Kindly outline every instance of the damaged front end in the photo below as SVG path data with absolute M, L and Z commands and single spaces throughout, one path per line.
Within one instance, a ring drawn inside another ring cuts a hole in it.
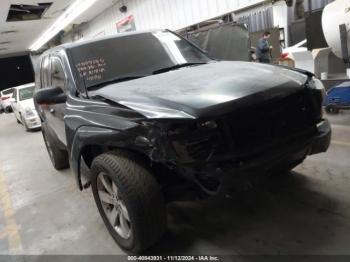
M 260 175 L 285 168 L 290 169 L 301 163 L 309 155 L 324 152 L 329 148 L 331 133 L 329 122 L 323 119 L 322 104 L 323 91 L 314 87 L 310 81 L 305 87 L 292 94 L 282 98 L 272 98 L 263 102 L 259 101 L 241 106 L 232 112 L 210 118 L 194 119 L 174 119 L 148 120 L 141 123 L 142 128 L 148 131 L 135 139 L 135 145 L 142 148 L 154 163 L 161 163 L 171 170 L 181 175 L 199 187 L 206 195 L 213 195 L 231 185 L 239 175 L 251 174 Z

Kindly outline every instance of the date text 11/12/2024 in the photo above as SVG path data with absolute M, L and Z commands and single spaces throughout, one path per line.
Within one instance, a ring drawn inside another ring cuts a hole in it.
M 128 261 L 215 261 L 220 261 L 219 257 L 217 256 L 197 255 L 199 256 L 128 256 Z

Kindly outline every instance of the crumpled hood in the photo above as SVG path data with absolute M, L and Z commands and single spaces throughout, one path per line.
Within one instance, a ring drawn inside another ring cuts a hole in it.
M 207 117 L 222 114 L 234 110 L 234 106 L 239 106 L 248 103 L 256 103 L 276 97 L 283 97 L 300 90 L 307 80 L 307 76 L 298 72 L 279 67 L 269 65 L 245 62 L 216 62 L 199 66 L 183 68 L 165 73 L 120 83 L 112 84 L 95 91 L 93 95 L 98 95 L 105 98 L 130 108 L 140 113 L 149 118 L 192 118 Z

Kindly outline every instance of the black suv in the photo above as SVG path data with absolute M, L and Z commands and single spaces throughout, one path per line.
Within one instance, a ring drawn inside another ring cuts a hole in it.
M 90 185 L 99 211 L 108 230 L 117 243 L 127 251 L 140 252 L 151 246 L 161 237 L 166 225 L 165 205 L 168 201 L 210 196 L 224 192 L 240 178 L 278 173 L 290 170 L 300 163 L 309 155 L 325 152 L 329 148 L 331 133 L 329 122 L 323 118 L 322 102 L 325 92 L 322 83 L 307 72 L 257 63 L 216 61 L 208 57 L 205 52 L 186 40 L 167 30 L 122 34 L 97 40 L 63 45 L 45 52 L 41 57 L 36 76 L 35 104 L 42 120 L 42 132 L 52 163 L 56 169 L 71 167 L 80 190 Z M 89 169 L 88 181 L 82 176 L 81 163 L 86 163 Z

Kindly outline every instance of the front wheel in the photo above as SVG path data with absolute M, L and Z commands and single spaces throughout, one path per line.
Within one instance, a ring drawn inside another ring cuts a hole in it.
M 147 249 L 160 239 L 166 227 L 166 214 L 164 200 L 159 186 L 156 180 L 149 170 L 133 157 L 133 155 L 122 151 L 112 151 L 99 156 L 93 161 L 91 169 L 91 180 L 92 190 L 97 207 L 102 218 L 109 232 L 119 246 L 125 250 L 134 253 L 139 253 Z
M 12 113 L 13 111 L 11 106 L 9 106 L 5 108 L 4 112 L 8 114 L 8 113 Z
M 336 105 L 327 105 L 325 109 L 327 113 L 332 114 L 338 114 L 340 110 Z

